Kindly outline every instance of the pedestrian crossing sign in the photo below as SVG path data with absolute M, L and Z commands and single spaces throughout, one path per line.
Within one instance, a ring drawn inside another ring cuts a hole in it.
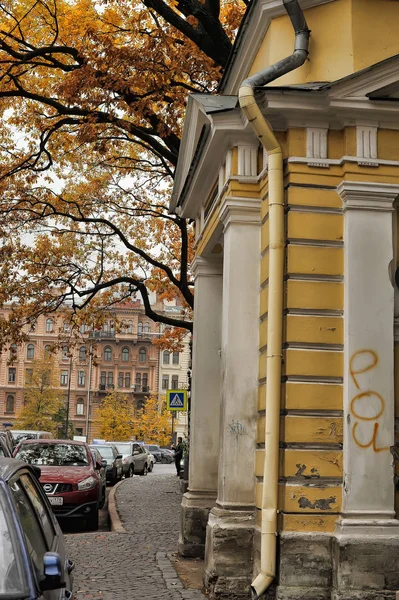
M 173 411 L 187 411 L 187 390 L 167 390 L 166 395 L 167 409 Z

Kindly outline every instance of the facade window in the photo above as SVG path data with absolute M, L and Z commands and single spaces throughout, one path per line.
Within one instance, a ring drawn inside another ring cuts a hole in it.
M 113 361 L 112 360 L 112 351 L 111 347 L 108 346 L 104 348 L 104 361 L 109 362 Z
M 142 336 L 143 330 L 143 323 L 139 321 L 138 324 L 138 335 L 141 336 Z
M 126 332 L 127 327 L 126 322 L 125 318 L 124 320 L 123 318 L 121 326 L 122 332 Z
M 79 349 L 79 360 L 83 362 L 86 361 L 87 351 L 85 346 L 81 346 Z
M 179 363 L 179 352 L 173 352 L 173 363 L 174 365 L 178 365 Z
M 163 364 L 167 364 L 167 366 L 170 362 L 170 352 L 167 350 L 166 349 L 163 353 Z
M 44 347 L 45 358 L 49 358 L 52 354 L 52 346 L 48 344 Z
M 132 320 L 129 320 L 128 323 L 128 330 L 127 328 L 128 333 L 132 333 L 133 331 L 133 325 Z
M 139 353 L 139 363 L 143 364 L 146 362 L 147 356 L 147 352 L 145 348 L 140 348 Z
M 10 360 L 12 361 L 16 360 L 17 356 L 17 345 L 15 344 L 11 344 L 10 349 Z
M 25 371 L 25 383 L 29 384 L 32 383 L 33 371 L 33 369 L 29 368 L 28 367 Z
M 137 373 L 136 375 L 136 379 L 135 381 L 137 385 L 141 385 L 141 373 Z
M 53 320 L 49 318 L 49 319 L 46 320 L 46 332 L 53 332 L 53 329 L 54 325 Z
M 108 372 L 107 377 L 107 383 L 108 387 L 113 387 L 114 381 L 113 376 L 114 378 L 114 376 L 113 372 Z
M 27 349 L 27 359 L 34 359 L 34 345 L 32 344 L 28 344 Z
M 110 321 L 110 333 L 113 334 L 115 333 L 115 328 L 114 321 Z
M 101 372 L 100 379 L 100 385 L 102 389 L 105 389 L 106 381 L 106 372 Z
M 63 346 L 62 349 L 62 360 L 65 360 L 69 358 L 69 350 L 68 346 Z
M 118 375 L 118 387 L 124 387 L 124 374 L 121 372 L 119 372 Z
M 14 396 L 10 394 L 11 395 L 7 395 L 6 404 L 6 412 L 9 413 L 14 413 L 15 409 L 15 400 Z
M 129 372 L 125 373 L 125 388 L 130 388 L 131 386 L 131 376 Z
M 29 328 L 30 332 L 34 332 L 36 329 L 36 321 L 34 318 L 29 324 Z
M 163 390 L 167 390 L 169 387 L 169 375 L 163 375 L 162 378 L 162 388 Z
M 79 415 L 84 415 L 84 400 L 83 398 L 79 398 L 77 399 L 76 410 L 76 414 Z
M 108 321 L 104 322 L 103 327 L 103 331 L 104 333 L 108 333 L 108 322 L 106 322 Z
M 142 380 L 143 392 L 148 391 L 148 375 L 147 373 L 143 373 Z
M 69 332 L 71 329 L 70 323 L 68 322 L 64 322 L 63 327 L 64 331 Z
M 66 370 L 61 370 L 60 377 L 60 385 L 62 386 L 66 386 L 68 383 L 68 371 Z
M 79 436 L 83 436 L 83 428 L 76 428 L 76 435 Z
M 123 362 L 128 362 L 130 357 L 130 355 L 129 348 L 126 347 L 122 349 L 121 357 Z
M 85 381 L 86 375 L 85 371 L 81 370 L 82 371 L 78 371 L 78 384 L 79 386 L 83 386 L 85 385 Z
M 147 321 L 144 325 L 144 333 L 146 334 L 150 333 L 150 326 L 148 322 Z
M 16 381 L 16 368 L 10 367 L 8 370 L 8 382 L 11 383 L 15 383 Z
M 176 375 L 172 375 L 171 381 L 171 385 L 172 389 L 178 389 L 178 376 Z

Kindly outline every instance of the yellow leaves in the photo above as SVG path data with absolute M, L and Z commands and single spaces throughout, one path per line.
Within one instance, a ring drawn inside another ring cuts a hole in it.
M 134 418 L 134 412 L 132 404 L 126 395 L 113 391 L 104 398 L 96 413 L 96 419 L 100 425 L 100 433 L 101 437 L 107 440 L 120 441 L 126 441 L 130 439 L 132 434 L 132 429 Z
M 137 411 L 137 415 L 133 424 L 133 433 L 136 439 L 144 441 L 148 443 L 156 443 L 162 446 L 170 444 L 172 429 L 172 421 L 170 412 L 166 410 L 166 405 L 165 396 L 159 399 L 155 394 L 147 397 L 143 408 Z

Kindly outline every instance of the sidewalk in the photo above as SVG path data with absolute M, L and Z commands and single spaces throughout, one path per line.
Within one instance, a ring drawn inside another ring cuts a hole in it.
M 152 473 L 145 477 L 136 476 L 123 482 L 116 491 L 115 502 L 118 513 L 125 532 L 107 532 L 95 534 L 87 533 L 68 535 L 68 545 L 71 557 L 76 563 L 75 576 L 75 600 L 201 600 L 205 598 L 201 591 L 184 587 L 178 576 L 171 560 L 177 548 L 181 495 L 178 478 L 174 475 L 159 475 Z

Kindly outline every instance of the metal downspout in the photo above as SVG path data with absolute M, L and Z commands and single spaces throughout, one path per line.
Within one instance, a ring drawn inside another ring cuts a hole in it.
M 265 457 L 263 477 L 261 528 L 261 559 L 260 572 L 251 585 L 252 598 L 256 600 L 262 595 L 274 580 L 276 573 L 276 555 L 278 492 L 279 434 L 282 351 L 283 306 L 284 251 L 285 246 L 284 211 L 283 157 L 281 148 L 259 107 L 255 98 L 255 88 L 264 86 L 270 82 L 302 65 L 307 58 L 310 32 L 298 0 L 282 0 L 295 32 L 295 44 L 293 54 L 244 81 L 239 90 L 239 104 L 268 154 L 269 210 L 269 277 L 268 310 L 267 367 L 265 445 Z

